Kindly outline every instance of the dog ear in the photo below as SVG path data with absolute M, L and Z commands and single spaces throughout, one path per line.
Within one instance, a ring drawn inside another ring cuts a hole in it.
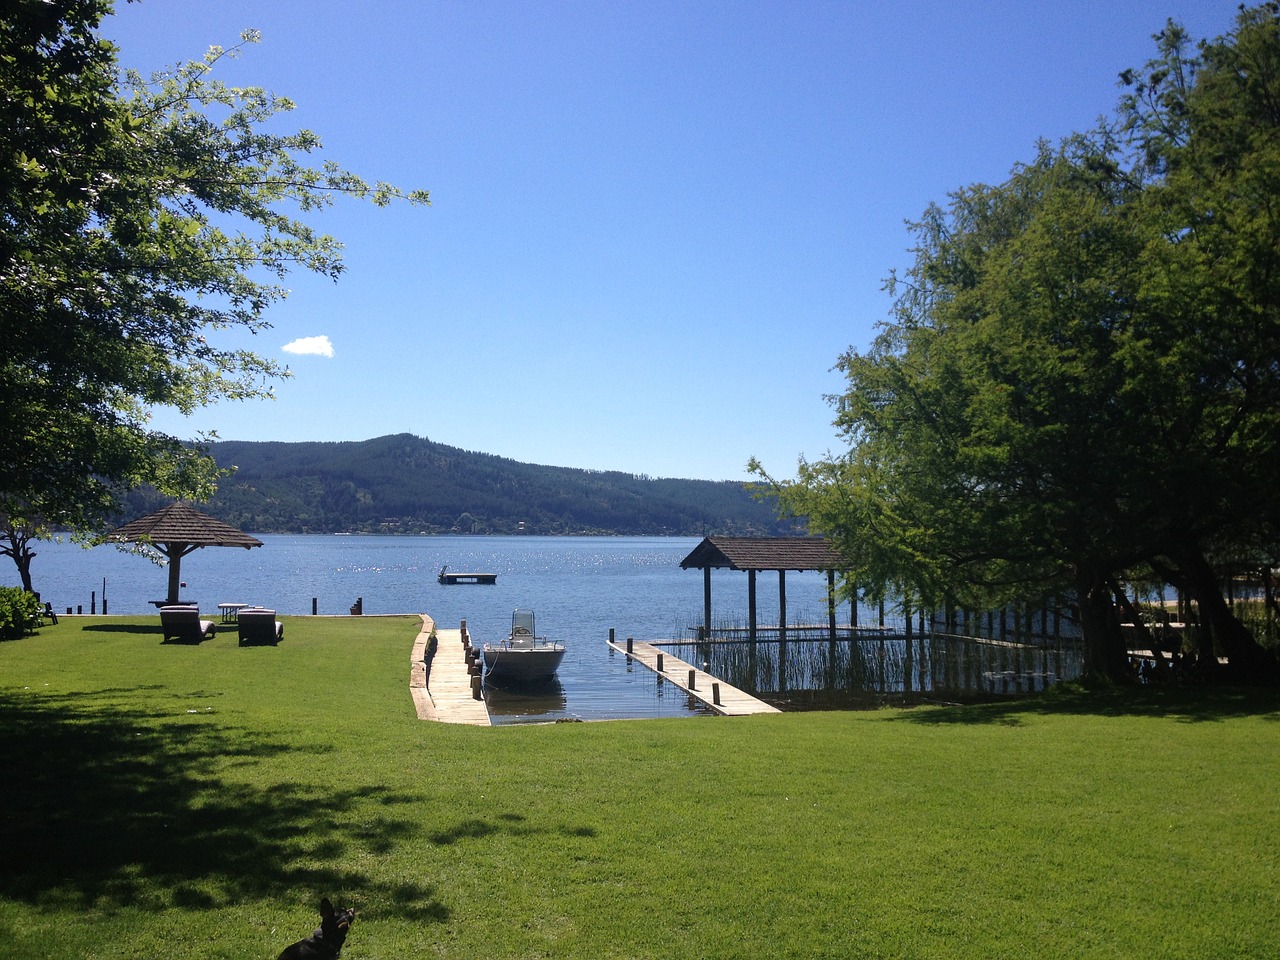
M 326 897 L 322 899 L 320 907 L 322 917 L 327 918 L 332 918 L 335 912 L 334 908 L 330 900 Z

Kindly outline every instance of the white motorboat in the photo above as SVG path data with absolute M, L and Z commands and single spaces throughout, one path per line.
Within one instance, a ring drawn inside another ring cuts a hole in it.
M 497 683 L 532 683 L 551 680 L 565 654 L 564 642 L 550 640 L 536 635 L 534 611 L 527 609 L 517 609 L 513 612 L 511 630 L 507 639 L 498 643 L 485 643 L 482 648 L 485 680 Z

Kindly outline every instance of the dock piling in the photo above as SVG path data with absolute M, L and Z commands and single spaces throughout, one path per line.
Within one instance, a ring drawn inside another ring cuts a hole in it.
M 696 670 L 692 668 L 688 670 L 688 687 L 691 691 L 696 689 L 695 682 Z

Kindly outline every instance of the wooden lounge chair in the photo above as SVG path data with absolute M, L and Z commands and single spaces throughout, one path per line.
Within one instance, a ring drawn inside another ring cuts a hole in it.
M 283 637 L 283 624 L 276 619 L 275 609 L 245 608 L 238 612 L 239 645 L 264 644 L 274 645 Z
M 213 637 L 217 631 L 214 621 L 200 619 L 199 608 L 192 606 L 166 606 L 159 609 L 164 636 L 164 642 L 174 639 L 180 642 L 197 644 L 207 637 Z

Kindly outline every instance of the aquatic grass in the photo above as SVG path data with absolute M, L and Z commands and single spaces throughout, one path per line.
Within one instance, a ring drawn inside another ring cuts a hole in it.
M 1235 691 L 1053 692 L 1026 702 L 972 707 L 472 728 L 418 722 L 408 698 L 408 658 L 417 618 L 298 618 L 288 618 L 280 647 L 239 648 L 230 632 L 198 646 L 162 645 L 148 618 L 71 620 L 0 647 L 0 759 L 11 783 L 0 823 L 0 928 L 6 957 L 269 956 L 313 927 L 320 895 L 352 903 L 362 912 L 343 957 L 984 957 L 1264 957 L 1279 943 L 1275 783 L 1280 781 L 1280 697 Z

